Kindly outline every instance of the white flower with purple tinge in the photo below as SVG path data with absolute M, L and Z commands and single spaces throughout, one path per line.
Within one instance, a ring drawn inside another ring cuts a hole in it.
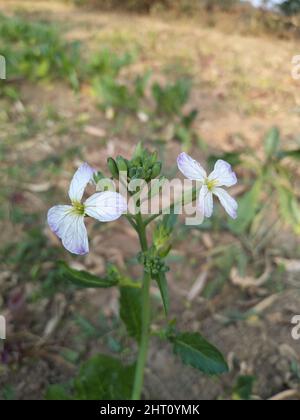
M 86 163 L 83 163 L 79 168 L 74 175 L 69 188 L 69 196 L 71 201 L 71 205 L 59 205 L 51 208 L 48 212 L 47 218 L 50 229 L 61 239 L 64 247 L 70 252 L 79 255 L 83 255 L 89 253 L 89 246 L 87 232 L 84 222 L 85 216 L 89 216 L 103 222 L 108 222 L 118 219 L 127 209 L 127 204 L 125 198 L 119 193 L 107 191 L 94 194 L 83 203 L 81 201 L 87 184 L 92 181 L 95 170 Z
M 217 160 L 213 171 L 208 177 L 206 172 L 200 164 L 185 153 L 181 153 L 178 157 L 177 162 L 179 170 L 190 180 L 196 180 L 202 182 L 202 186 L 200 190 L 198 205 L 198 209 L 203 216 L 209 218 L 213 212 L 213 195 L 216 195 L 219 199 L 222 205 L 231 218 L 236 219 L 238 206 L 237 202 L 228 194 L 226 190 L 220 187 L 224 186 L 229 187 L 234 185 L 237 183 L 237 179 L 236 175 L 233 171 L 230 164 L 222 160 Z

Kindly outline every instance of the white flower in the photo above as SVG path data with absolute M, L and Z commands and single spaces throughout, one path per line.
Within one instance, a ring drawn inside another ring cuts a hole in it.
M 62 241 L 63 246 L 72 253 L 79 255 L 83 255 L 89 252 L 88 236 L 84 222 L 84 216 L 90 216 L 102 222 L 108 222 L 118 219 L 127 209 L 127 204 L 125 199 L 120 193 L 106 191 L 94 194 L 83 203 L 81 202 L 84 191 L 87 185 L 93 178 L 95 170 L 86 163 L 83 163 L 79 168 L 74 175 L 69 188 L 69 195 L 72 205 L 59 205 L 51 208 L 48 212 L 47 220 L 50 228 Z
M 234 185 L 237 183 L 237 179 L 236 175 L 233 171 L 230 164 L 222 160 L 217 160 L 213 171 L 208 177 L 206 172 L 198 162 L 185 153 L 181 153 L 177 159 L 178 168 L 188 179 L 202 182 L 202 186 L 200 190 L 198 208 L 201 213 L 204 217 L 211 217 L 213 210 L 213 195 L 216 195 L 226 211 L 234 220 L 237 216 L 238 203 L 228 194 L 226 190 L 220 187 L 224 186 L 229 187 Z

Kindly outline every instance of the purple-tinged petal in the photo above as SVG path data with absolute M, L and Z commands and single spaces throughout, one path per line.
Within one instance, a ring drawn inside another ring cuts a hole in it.
M 123 214 L 127 211 L 127 204 L 125 198 L 121 194 L 114 192 L 107 191 L 105 192 L 97 193 L 88 198 L 84 204 L 86 214 L 102 222 L 106 222 L 113 221 L 119 218 Z
M 60 239 L 62 236 L 62 234 L 65 227 L 65 221 L 68 217 L 68 215 L 72 210 L 72 206 L 66 205 L 58 205 L 49 209 L 47 216 L 47 218 L 48 224 L 50 228 Z
M 65 248 L 70 252 L 77 255 L 84 255 L 89 252 L 89 248 L 87 231 L 84 222 L 84 216 L 72 214 L 68 219 L 68 224 L 64 232 L 62 239 L 62 243 Z
M 51 229 L 62 241 L 63 246 L 70 252 L 77 255 L 83 255 L 88 253 L 89 249 L 87 233 L 84 223 L 84 216 L 75 214 L 72 206 L 64 206 L 60 205 L 52 208 L 48 211 L 48 223 Z
M 87 163 L 83 163 L 78 169 L 75 173 L 71 182 L 69 190 L 69 196 L 72 202 L 75 201 L 81 201 L 84 191 L 87 185 L 93 178 L 93 176 L 96 171 L 96 170 L 89 166 Z
M 185 176 L 189 179 L 192 180 L 198 180 L 203 182 L 207 176 L 206 172 L 201 165 L 187 154 L 183 152 L 178 156 L 177 160 L 177 164 L 179 169 L 183 174 Z
M 225 186 L 229 187 L 235 185 L 237 182 L 237 178 L 235 173 L 232 169 L 231 165 L 227 162 L 223 160 L 218 160 L 215 165 L 213 172 L 209 175 L 209 180 L 216 180 L 217 182 L 217 186 Z
M 215 188 L 213 192 L 219 199 L 226 212 L 228 213 L 231 218 L 236 219 L 237 217 L 237 213 L 238 205 L 235 199 L 231 197 L 228 193 L 228 192 L 221 188 Z
M 213 197 L 212 192 L 209 191 L 206 185 L 205 185 L 201 187 L 198 202 L 198 208 L 201 214 L 208 218 L 212 216 L 213 210 Z

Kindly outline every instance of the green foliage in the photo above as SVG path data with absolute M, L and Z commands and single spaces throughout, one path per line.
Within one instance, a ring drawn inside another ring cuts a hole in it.
M 166 274 L 162 272 L 161 272 L 157 275 L 156 279 L 161 295 L 162 300 L 165 313 L 166 317 L 168 315 L 170 303 L 169 298 L 168 286 L 166 276 Z
M 288 16 L 291 16 L 300 13 L 300 0 L 284 0 L 279 6 L 281 11 Z
M 217 160 L 220 159 L 224 160 L 234 167 L 236 167 L 242 163 L 242 160 L 241 153 L 237 152 L 228 152 L 218 155 L 210 155 L 208 158 L 208 165 L 211 170 L 213 170 L 213 168 Z
M 141 333 L 141 318 L 142 310 L 141 293 L 141 289 L 129 287 L 120 287 L 120 316 L 122 320 L 126 326 L 128 333 L 131 337 L 135 338 L 138 343 L 140 341 Z
M 100 278 L 88 272 L 84 271 L 79 271 L 71 268 L 64 262 L 59 262 L 59 266 L 60 274 L 62 278 L 71 282 L 75 285 L 81 288 L 107 288 L 112 287 L 118 285 L 119 281 L 118 277 L 114 270 L 109 270 L 106 278 Z
M 141 87 L 139 79 L 135 80 L 133 88 L 129 85 L 127 85 L 119 81 L 115 78 L 107 76 L 108 77 L 97 78 L 92 82 L 94 93 L 99 99 L 101 105 L 104 109 L 111 108 L 115 110 L 132 111 L 138 111 L 140 102 L 140 99 L 144 96 L 144 92 L 141 92 Z M 137 87 L 137 83 L 139 84 Z
M 251 400 L 252 394 L 253 386 L 256 380 L 257 379 L 253 376 L 246 375 L 243 375 L 239 376 L 235 385 L 233 389 L 233 393 L 232 398 L 235 400 Z
M 243 153 L 228 155 L 226 160 L 231 157 L 235 163 L 240 163 L 255 172 L 256 180 L 250 189 L 242 197 L 239 201 L 238 217 L 237 220 L 228 222 L 228 228 L 237 235 L 243 235 L 249 233 L 253 225 L 259 223 L 264 220 L 263 213 L 268 207 L 278 212 L 279 218 L 293 228 L 296 233 L 300 234 L 300 209 L 298 199 L 293 186 L 293 171 L 290 166 L 286 165 L 287 158 L 298 161 L 300 157 L 299 149 L 286 150 L 282 148 L 282 143 L 280 132 L 277 127 L 272 127 L 266 134 L 264 138 L 264 150 L 265 152 L 263 160 L 252 151 L 248 150 Z M 215 162 L 215 157 L 211 157 L 211 164 Z
M 277 127 L 273 127 L 267 134 L 264 140 L 265 154 L 268 159 L 272 158 L 278 152 L 280 144 L 280 133 L 278 128 Z
M 297 150 L 283 150 L 278 152 L 278 159 L 283 159 L 287 157 L 287 158 L 289 157 L 298 160 L 300 160 L 300 149 L 295 149 Z
M 229 220 L 228 225 L 231 231 L 238 235 L 246 233 L 255 217 L 261 205 L 260 198 L 262 190 L 262 182 L 259 180 L 257 180 L 249 191 L 239 200 L 238 217 L 235 221 Z
M 75 42 L 70 43 L 63 40 L 55 27 L 45 22 L 28 22 L 20 17 L 7 17 L 0 14 L 0 37 L 4 44 L 0 49 L 0 53 L 6 57 L 7 65 L 7 73 L 10 79 L 20 79 L 24 78 L 33 81 L 44 80 L 63 79 L 68 81 L 73 88 L 77 89 L 79 85 L 79 76 L 80 70 L 78 66 L 80 62 L 79 47 L 79 43 Z
M 94 94 L 99 102 L 99 103 L 104 109 L 111 108 L 117 111 L 124 111 L 137 112 L 140 107 L 140 101 L 144 96 L 147 83 L 150 76 L 150 71 L 138 76 L 130 83 L 125 83 L 120 80 L 120 73 L 122 69 L 129 66 L 133 61 L 133 54 L 125 53 L 120 56 L 107 49 L 103 49 L 100 53 L 94 55 L 91 62 L 88 66 L 87 73 L 88 78 L 92 80 L 91 84 Z
M 153 84 L 152 89 L 152 93 L 156 103 L 157 112 L 163 115 L 172 116 L 177 115 L 182 113 L 182 108 L 187 103 L 190 96 L 192 84 L 189 79 L 179 79 L 173 84 L 167 84 L 166 86 L 162 86 L 157 83 Z
M 88 76 L 93 77 L 101 78 L 102 77 L 109 77 L 116 78 L 119 74 L 121 70 L 129 65 L 133 62 L 133 55 L 127 52 L 120 56 L 106 48 L 97 53 L 94 54 L 88 66 L 87 71 Z
M 58 385 L 50 386 L 46 394 L 46 399 L 51 400 L 126 400 L 130 399 L 131 392 L 134 374 L 134 366 L 124 366 L 118 359 L 103 355 L 98 355 L 93 357 L 81 366 L 79 373 L 69 386 Z
M 228 372 L 228 366 L 223 356 L 216 347 L 215 347 L 205 339 L 198 333 L 191 333 L 186 332 L 182 333 L 178 333 L 169 337 L 169 338 L 173 345 L 173 352 L 180 357 L 183 363 L 191 366 L 206 374 L 213 375 L 221 374 L 227 372 Z
M 296 233 L 300 234 L 300 207 L 297 199 L 294 193 L 289 189 L 285 187 L 281 186 L 277 186 L 279 201 L 280 213 L 283 219 L 289 224 L 293 226 Z

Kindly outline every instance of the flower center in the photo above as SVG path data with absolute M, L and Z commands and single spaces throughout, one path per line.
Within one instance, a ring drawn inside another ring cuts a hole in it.
M 84 216 L 85 212 L 85 208 L 84 204 L 81 204 L 83 203 L 77 201 L 73 201 L 72 203 L 73 209 L 72 211 L 77 215 L 79 215 Z
M 205 181 L 205 185 L 206 185 L 209 191 L 211 191 L 217 186 L 218 182 L 216 179 L 210 180 L 207 178 Z

